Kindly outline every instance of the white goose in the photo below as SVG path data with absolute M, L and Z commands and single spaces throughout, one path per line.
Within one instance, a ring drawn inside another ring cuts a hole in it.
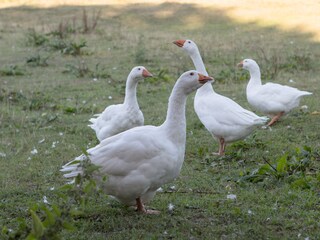
M 265 124 L 269 118 L 264 117 L 260 117 L 255 114 L 254 113 L 243 108 L 238 104 L 232 100 L 215 92 L 210 82 L 206 84 L 197 90 L 194 101 L 194 109 L 200 120 L 206 128 L 219 143 L 219 148 L 218 155 L 224 155 L 226 144 L 232 142 L 243 139 L 249 135 L 257 126 Z M 194 63 L 196 70 L 205 75 L 208 75 L 204 64 L 197 46 L 192 40 L 178 40 L 173 42 L 178 46 L 183 48 L 188 54 Z
M 311 92 L 301 91 L 295 88 L 287 86 L 274 83 L 267 83 L 263 85 L 261 81 L 261 76 L 260 69 L 258 65 L 254 60 L 250 59 L 245 59 L 239 63 L 238 66 L 249 71 L 250 73 L 250 79 L 246 89 L 247 99 L 249 103 L 257 110 L 272 117 L 271 121 L 268 123 L 268 127 L 272 125 L 283 115 L 287 113 L 299 105 L 300 101 L 303 96 L 309 95 L 313 94 Z
M 134 127 L 138 126 L 142 126 L 144 123 L 144 117 L 139 107 L 136 95 L 136 90 L 138 82 L 142 79 L 147 77 L 151 77 L 152 75 L 145 67 L 141 66 L 137 66 L 132 69 L 127 78 L 126 84 L 125 97 L 124 102 L 121 104 L 111 105 L 105 108 L 103 112 L 95 115 L 96 117 L 89 120 L 92 124 L 88 125 L 94 130 L 99 141 Z
M 179 174 L 184 160 L 186 137 L 186 125 L 185 108 L 187 95 L 201 86 L 208 81 L 214 80 L 213 78 L 202 75 L 195 71 L 189 71 L 182 74 L 176 83 L 172 91 L 169 101 L 166 119 L 162 125 L 158 126 L 142 126 L 130 129 L 126 131 L 103 140 L 100 144 L 95 147 L 88 150 L 88 157 L 91 163 L 100 167 L 96 174 L 102 177 L 107 175 L 107 181 L 101 181 L 103 188 L 107 194 L 113 196 L 126 205 L 137 205 L 137 211 L 148 213 L 155 213 L 145 209 L 144 203 L 150 201 L 154 196 L 158 188 L 164 184 L 173 181 Z M 63 166 L 61 172 L 71 172 L 63 175 L 67 178 L 72 178 L 83 173 L 80 162 L 86 158 L 83 154 L 81 156 Z

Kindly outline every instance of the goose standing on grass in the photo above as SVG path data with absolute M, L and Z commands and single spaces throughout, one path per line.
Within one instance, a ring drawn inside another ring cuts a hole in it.
M 272 117 L 268 125 L 269 126 L 273 125 L 282 116 L 290 111 L 294 108 L 298 106 L 302 97 L 307 95 L 311 95 L 313 93 L 305 91 L 301 91 L 296 88 L 291 87 L 274 83 L 267 83 L 263 85 L 261 81 L 261 75 L 259 66 L 254 60 L 250 59 L 243 59 L 237 66 L 247 70 L 250 72 L 250 79 L 246 89 L 246 93 L 248 102 L 257 110 Z
M 172 181 L 178 176 L 184 160 L 186 139 L 186 123 L 185 110 L 187 95 L 209 81 L 214 79 L 200 74 L 196 71 L 189 71 L 182 74 L 175 84 L 169 99 L 167 114 L 165 122 L 159 126 L 151 126 L 151 125 L 136 127 L 121 133 L 105 139 L 97 146 L 88 150 L 88 157 L 91 163 L 100 167 L 96 174 L 101 177 L 107 176 L 107 181 L 101 181 L 102 188 L 109 195 L 113 196 L 126 205 L 136 205 L 139 212 L 148 213 L 159 213 L 156 211 L 146 210 L 143 204 L 149 201 L 154 197 L 156 190 L 164 184 Z M 63 166 L 61 172 L 70 172 L 63 175 L 67 178 L 73 178 L 82 173 L 81 161 L 88 158 L 82 154 L 81 156 Z
M 226 144 L 232 142 L 243 139 L 249 135 L 258 125 L 263 125 L 268 121 L 268 117 L 260 117 L 253 113 L 243 108 L 238 104 L 232 100 L 215 92 L 210 82 L 205 84 L 197 90 L 194 101 L 194 109 L 200 120 L 206 128 L 219 143 L 219 148 L 218 155 L 224 155 Z M 205 75 L 208 75 L 204 64 L 197 46 L 192 40 L 178 40 L 173 43 L 184 49 L 188 54 L 194 63 L 196 70 Z
M 136 95 L 136 90 L 138 82 L 143 78 L 152 77 L 152 75 L 145 67 L 141 66 L 137 66 L 132 69 L 127 78 L 126 84 L 125 97 L 124 102 L 121 104 L 111 105 L 105 108 L 105 110 L 100 114 L 95 115 L 96 117 L 89 120 L 92 124 L 88 125 L 95 131 L 97 137 L 100 142 L 104 139 L 129 129 L 138 126 L 142 126 L 144 123 L 144 117 L 139 107 Z

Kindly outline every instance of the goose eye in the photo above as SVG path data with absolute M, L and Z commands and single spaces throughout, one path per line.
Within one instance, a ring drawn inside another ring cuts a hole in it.
M 188 41 L 188 43 L 191 43 L 191 41 Z
M 195 74 L 193 72 L 189 74 L 192 76 Z
M 139 72 L 141 69 L 142 68 L 138 68 Z

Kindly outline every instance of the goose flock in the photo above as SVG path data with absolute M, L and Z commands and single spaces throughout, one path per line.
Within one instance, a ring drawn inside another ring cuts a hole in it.
M 145 204 L 151 201 L 160 187 L 165 184 L 173 181 L 178 177 L 184 161 L 186 142 L 186 116 L 185 112 L 187 96 L 195 90 L 194 109 L 200 121 L 219 144 L 218 155 L 224 155 L 226 144 L 246 138 L 257 128 L 264 125 L 271 126 L 282 116 L 298 106 L 302 96 L 313 94 L 291 87 L 273 83 L 262 84 L 260 70 L 258 65 L 253 59 L 244 59 L 237 66 L 250 72 L 250 78 L 246 91 L 247 99 L 250 105 L 256 110 L 268 116 L 260 116 L 242 107 L 237 103 L 229 98 L 215 92 L 212 83 L 214 79 L 208 75 L 199 50 L 195 42 L 181 39 L 172 42 L 181 48 L 189 55 L 196 69 L 185 72 L 177 79 L 169 98 L 166 119 L 161 126 L 144 125 L 144 118 L 139 106 L 136 95 L 136 90 L 139 80 L 153 76 L 145 67 L 141 66 L 134 67 L 129 74 L 126 83 L 125 98 L 123 104 L 110 105 L 101 113 L 90 119 L 90 126 L 95 132 L 100 143 L 96 146 L 87 150 L 87 154 L 82 154 L 63 166 L 61 170 L 66 178 L 74 178 L 84 173 L 84 160 L 99 167 L 94 173 L 94 177 L 106 194 L 114 197 L 125 205 L 134 206 L 139 213 L 158 214 L 156 210 L 146 209 Z

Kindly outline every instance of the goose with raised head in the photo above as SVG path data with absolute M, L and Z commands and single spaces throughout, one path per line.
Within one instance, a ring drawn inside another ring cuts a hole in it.
M 124 102 L 120 104 L 111 105 L 107 106 L 103 112 L 94 116 L 96 117 L 90 119 L 91 124 L 87 126 L 89 126 L 94 130 L 99 141 L 134 127 L 141 126 L 144 124 L 144 118 L 143 114 L 140 109 L 137 99 L 136 94 L 137 85 L 140 80 L 148 77 L 152 77 L 152 75 L 145 67 L 141 66 L 137 66 L 132 69 L 127 78 L 126 85 Z
M 87 159 L 90 163 L 100 167 L 96 173 L 97 178 L 106 176 L 107 181 L 99 181 L 104 191 L 109 195 L 113 196 L 126 205 L 136 205 L 137 211 L 147 213 L 156 213 L 151 210 L 146 210 L 143 204 L 153 199 L 157 189 L 163 185 L 172 181 L 179 175 L 184 160 L 186 139 L 186 124 L 185 107 L 188 94 L 189 94 L 207 82 L 214 79 L 200 74 L 196 71 L 192 70 L 182 74 L 175 84 L 169 99 L 167 114 L 166 119 L 162 125 L 158 126 L 147 125 L 133 128 L 103 140 L 97 146 L 87 150 L 88 156 L 83 155 L 68 163 L 62 167 L 61 171 L 65 172 L 64 177 L 69 178 L 73 178 L 83 173 L 81 161 Z
M 311 92 L 304 91 L 300 91 L 299 89 L 284 85 L 269 82 L 263 85 L 261 79 L 261 74 L 259 65 L 254 60 L 250 59 L 245 59 L 236 66 L 244 69 L 249 71 L 250 75 L 250 79 L 247 86 L 246 91 L 247 99 L 250 105 L 259 111 L 272 117 L 272 118 L 268 124 L 268 127 L 272 125 L 280 119 L 280 117 L 289 112 L 294 108 L 299 106 L 301 98 L 304 96 L 311 95 Z
M 194 108 L 197 115 L 202 123 L 211 134 L 219 142 L 219 148 L 218 155 L 224 155 L 226 144 L 232 142 L 244 139 L 245 138 L 254 131 L 257 126 L 263 125 L 268 121 L 268 117 L 259 117 L 254 113 L 243 108 L 239 104 L 232 100 L 215 92 L 211 83 L 207 83 L 197 90 L 194 101 Z M 208 75 L 198 48 L 195 42 L 188 40 L 178 40 L 173 43 L 185 50 L 192 60 L 197 71 L 205 75 Z

